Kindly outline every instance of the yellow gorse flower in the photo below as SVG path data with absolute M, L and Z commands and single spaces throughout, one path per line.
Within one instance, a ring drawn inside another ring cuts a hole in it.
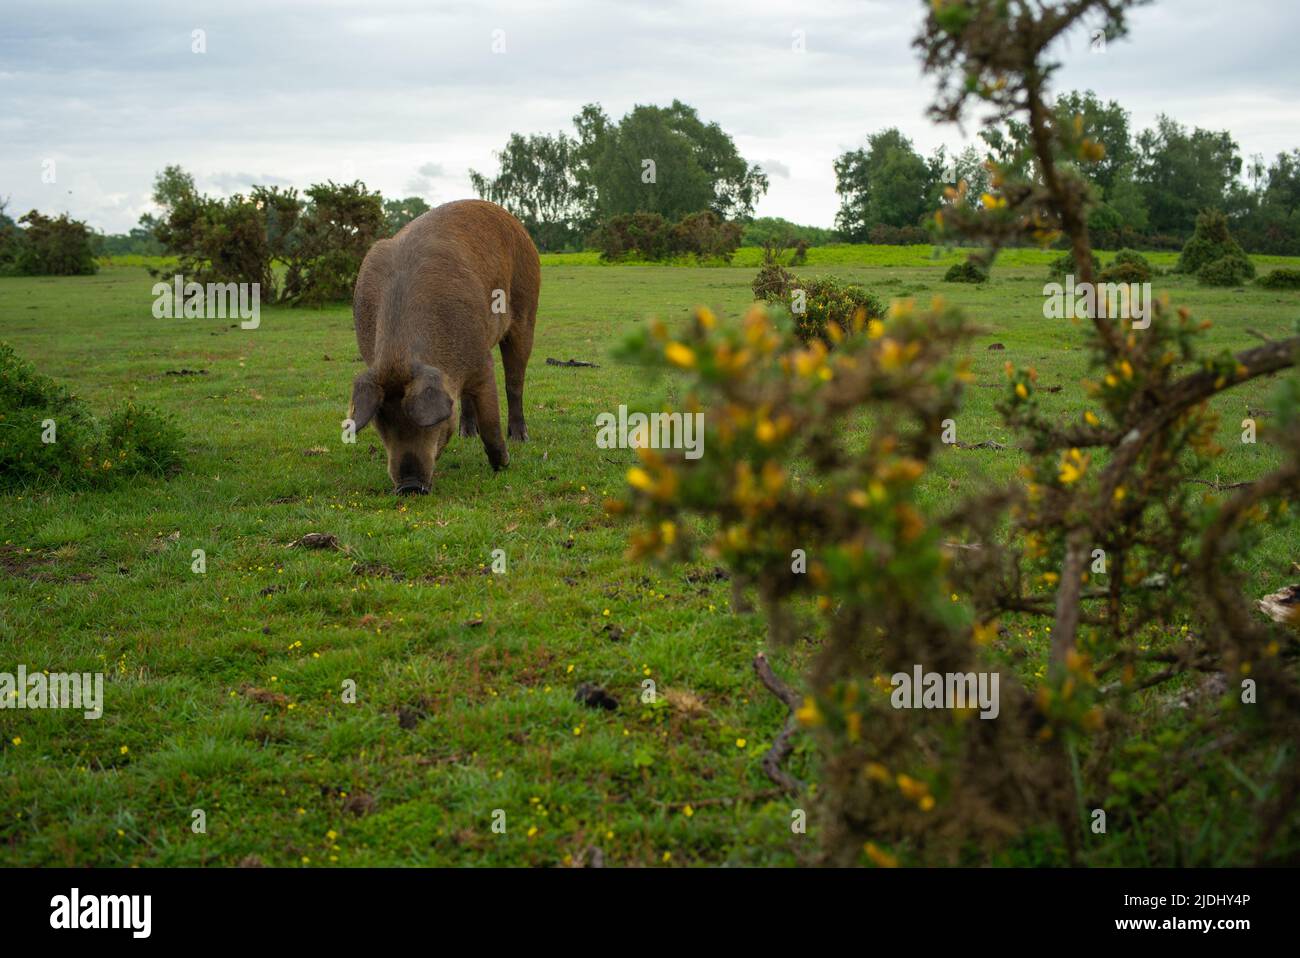
M 810 697 L 805 697 L 803 704 L 795 713 L 796 720 L 800 723 L 806 726 L 811 726 L 820 724 L 822 720 L 822 716 L 814 700 Z
M 895 856 L 880 849 L 873 842 L 867 842 L 864 846 L 864 851 L 869 859 L 879 867 L 888 868 L 894 868 L 898 866 L 898 860 Z
M 669 342 L 665 348 L 665 357 L 673 364 L 681 368 L 688 369 L 694 367 L 696 363 L 696 355 L 690 348 L 679 342 Z
M 1085 474 L 1090 458 L 1081 453 L 1079 449 L 1074 448 L 1063 454 L 1058 467 L 1058 479 L 1062 484 L 1069 485 L 1079 480 Z

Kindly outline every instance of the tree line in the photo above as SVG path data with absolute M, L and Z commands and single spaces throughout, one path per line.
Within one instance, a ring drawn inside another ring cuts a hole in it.
M 1081 165 L 1076 157 L 1058 156 L 1059 163 L 1082 173 L 1090 188 L 1088 225 L 1099 248 L 1179 249 L 1195 229 L 1198 214 L 1208 209 L 1221 210 L 1248 252 L 1300 255 L 1300 148 L 1281 153 L 1268 165 L 1258 154 L 1245 161 L 1230 133 L 1186 126 L 1163 114 L 1151 128 L 1132 133 L 1129 112 L 1114 100 L 1104 102 L 1091 91 L 1073 91 L 1055 98 L 1053 123 L 1091 140 L 1099 151 L 1097 158 Z M 1029 125 L 1013 118 L 980 132 L 983 150 L 973 145 L 952 154 L 942 146 L 927 158 L 896 127 L 872 133 L 864 147 L 846 152 L 835 160 L 836 188 L 842 202 L 835 221 L 839 238 L 851 242 L 884 242 L 889 235 L 923 226 L 940 203 L 945 189 L 965 181 L 967 202 L 974 203 L 993 189 L 990 165 L 1011 172 L 1028 145 Z
M 997 190 L 998 179 L 1012 173 L 1036 176 L 1036 170 L 1015 168 L 1027 154 L 1028 125 L 1014 118 L 984 128 L 980 143 L 954 152 L 943 146 L 924 158 L 897 127 L 871 133 L 863 146 L 838 155 L 833 165 L 840 204 L 833 231 L 752 214 L 770 184 L 762 168 L 744 159 L 728 133 L 676 99 L 669 106 L 637 105 L 616 122 L 597 103 L 587 104 L 573 117 L 573 132 L 511 134 L 498 153 L 495 173 L 469 171 L 473 190 L 516 215 L 542 251 L 600 250 L 606 259 L 689 257 L 726 262 L 739 245 L 814 246 L 832 242 L 925 243 L 932 241 L 932 218 L 948 190 L 960 185 L 963 202 L 973 205 Z M 33 210 L 15 222 L 0 203 L 0 273 L 81 273 L 94 271 L 94 257 L 130 253 L 175 255 L 197 273 L 252 281 L 260 278 L 284 300 L 316 303 L 343 297 L 369 242 L 394 232 L 430 207 L 421 197 L 385 198 L 361 184 L 316 184 L 304 191 L 258 186 L 224 200 L 199 194 L 189 173 L 170 165 L 157 176 L 153 198 L 161 213 L 145 215 L 129 234 L 106 236 L 67 216 L 50 217 Z M 1152 128 L 1133 133 L 1128 110 L 1089 91 L 1072 91 L 1055 98 L 1051 123 L 1094 143 L 1095 157 L 1058 156 L 1061 167 L 1078 171 L 1089 188 L 1087 223 L 1099 248 L 1179 249 L 1193 232 L 1200 212 L 1222 210 L 1234 234 L 1247 252 L 1300 255 L 1300 148 L 1278 154 L 1270 164 L 1257 154 L 1245 161 L 1230 133 L 1185 126 L 1162 114 Z M 289 272 L 276 289 L 271 261 L 285 262 Z

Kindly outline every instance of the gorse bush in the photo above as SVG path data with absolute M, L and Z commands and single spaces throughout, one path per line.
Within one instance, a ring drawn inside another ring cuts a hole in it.
M 254 187 L 248 195 L 237 194 L 225 200 L 198 194 L 191 177 L 172 166 L 156 177 L 154 199 L 165 214 L 151 225 L 155 236 L 178 261 L 175 270 L 194 283 L 259 283 L 261 301 L 313 306 L 350 299 L 364 254 L 374 242 L 387 234 L 388 223 L 380 194 L 368 190 L 360 181 L 349 184 L 328 183 L 311 186 L 303 197 L 293 188 Z M 276 263 L 285 264 L 284 284 L 276 284 Z
M 1261 277 L 1256 281 L 1258 285 L 1271 289 L 1300 289 L 1300 269 L 1279 268 Z
M 50 378 L 37 373 L 31 364 L 20 358 L 9 344 L 0 343 L 0 488 L 75 487 L 110 484 L 125 478 L 146 475 L 168 477 L 178 472 L 182 464 L 182 433 L 167 416 L 127 401 L 103 422 L 97 422 L 84 403 Z
M 729 262 L 740 243 L 742 232 L 740 224 L 724 220 L 712 211 L 704 211 L 686 216 L 672 227 L 669 240 L 670 253 L 693 255 L 702 260 L 716 259 Z
M 765 266 L 754 280 L 753 287 L 756 296 L 766 302 L 783 306 L 793 319 L 795 333 L 802 342 L 821 341 L 829 344 L 832 327 L 849 328 L 853 323 L 882 317 L 884 310 L 881 302 L 862 287 L 829 277 L 806 279 L 794 277 L 779 267 Z
M 740 244 L 742 228 L 739 224 L 723 220 L 710 210 L 686 216 L 677 223 L 669 223 L 661 214 L 641 212 L 610 217 L 592 236 L 591 241 L 605 261 L 622 261 L 630 259 L 657 261 L 678 257 L 689 257 L 701 262 L 709 261 L 728 262 Z
M 791 286 L 795 281 L 795 275 L 776 262 L 770 262 L 761 267 L 751 285 L 755 300 L 767 302 L 785 300 Z
M 1070 251 L 1058 257 L 1049 264 L 1049 277 L 1056 280 L 1062 279 L 1068 275 L 1073 275 L 1078 279 L 1082 276 L 1074 251 Z M 1100 273 L 1101 267 L 1099 258 L 1094 252 L 1090 257 L 1092 273 L 1095 276 Z
M 1123 249 L 1118 251 L 1108 266 L 1100 272 L 1098 278 L 1102 282 L 1139 283 L 1149 282 L 1153 275 L 1153 270 L 1148 260 L 1138 252 L 1130 249 Z
M 1223 287 L 1244 285 L 1255 272 L 1246 258 L 1229 255 L 1210 262 L 1200 267 L 1196 274 L 1198 280 L 1202 285 Z
M 139 406 L 129 399 L 109 415 L 103 424 L 102 444 L 105 456 L 111 461 L 114 454 L 118 457 L 112 466 L 119 476 L 147 475 L 165 477 L 173 476 L 180 471 L 183 461 L 180 447 L 184 437 L 170 418 L 147 406 Z
M 288 263 L 283 296 L 289 303 L 313 306 L 350 300 L 362 260 L 373 243 L 387 234 L 388 227 L 381 195 L 368 190 L 363 183 L 338 184 L 331 181 L 305 190 L 308 200 L 294 227 L 278 246 L 283 252 L 280 257 Z
M 1219 210 L 1207 210 L 1198 215 L 1194 233 L 1183 248 L 1174 271 L 1182 273 L 1200 274 L 1203 268 L 1225 259 L 1239 260 L 1242 265 L 1234 268 L 1246 278 L 1254 278 L 1255 268 L 1242 248 L 1231 235 L 1226 216 Z M 1221 274 L 1229 267 L 1217 267 L 1216 274 Z M 1226 285 L 1221 282 L 1213 285 Z
M 11 231 L 6 238 L 0 238 L 0 243 L 11 247 L 2 254 L 11 264 L 11 271 L 27 275 L 89 275 L 97 271 L 92 244 L 92 233 L 85 223 L 71 219 L 66 213 L 51 218 L 34 210 L 21 217 L 18 222 L 27 228 Z
M 944 281 L 949 282 L 981 284 L 988 281 L 989 277 L 987 269 L 980 263 L 974 260 L 968 259 L 959 263 L 954 264 L 945 272 Z
M 1300 854 L 1295 798 L 1300 792 L 1300 689 L 1296 627 L 1263 619 L 1254 609 L 1239 561 L 1267 526 L 1294 530 L 1289 504 L 1300 492 L 1300 381 L 1284 377 L 1265 435 L 1279 454 L 1276 467 L 1240 489 L 1206 491 L 1219 449 L 1208 400 L 1241 384 L 1290 369 L 1300 360 L 1300 335 L 1231 354 L 1203 349 L 1204 322 L 1159 300 L 1145 329 L 1106 314 L 1089 319 L 1085 346 L 1098 379 L 1078 384 L 1084 412 L 1071 422 L 1042 408 L 1036 369 L 1007 362 L 999 411 L 1026 456 L 1018 481 L 935 495 L 931 473 L 959 432 L 969 361 L 959 358 L 972 331 L 960 312 L 935 299 L 927 309 L 899 300 L 878 320 L 861 310 L 809 337 L 773 322 L 761 306 L 734 323 L 702 310 L 676 334 L 656 322 L 629 347 L 647 363 L 678 371 L 681 409 L 704 414 L 706 456 L 689 461 L 681 450 L 639 449 L 628 496 L 607 508 L 636 518 L 631 554 L 663 562 L 692 556 L 700 546 L 758 592 L 774 645 L 805 638 L 817 646 L 796 719 L 817 744 L 816 791 L 800 797 L 820 827 L 822 860 L 842 864 L 1000 864 L 1032 856 L 1040 864 L 1219 864 L 1288 862 Z M 1126 2 L 1048 3 L 1016 7 L 993 0 L 930 2 L 919 46 L 939 88 L 932 115 L 957 122 L 973 99 L 1003 121 L 1022 114 L 1032 129 L 1023 153 L 995 166 L 987 200 L 946 206 L 934 218 L 941 239 L 978 240 L 992 263 L 1003 246 L 1065 240 L 1087 279 L 1093 259 L 1086 223 L 1093 193 L 1077 168 L 1105 156 L 1078 123 L 1055 123 L 1045 97 L 1043 51 L 1073 24 L 1100 19 L 1109 37 L 1124 33 Z M 999 682 L 993 702 L 937 702 L 929 708 L 901 708 L 897 680 L 919 672 Z M 764 766 L 783 789 L 800 791 L 800 783 L 771 769 L 790 749 L 783 731 Z M 870 420 L 866 435 L 847 427 Z
M 1149 282 L 1152 275 L 1150 269 L 1144 269 L 1135 263 L 1115 263 L 1102 270 L 1097 276 L 1098 283 L 1113 283 L 1132 284 Z
M 96 425 L 86 407 L 62 386 L 36 372 L 33 366 L 20 358 L 8 343 L 0 343 L 0 480 L 6 489 L 41 482 L 77 484 L 85 475 L 85 461 L 97 445 Z M 41 439 L 50 419 L 56 424 L 57 443 L 46 443 Z

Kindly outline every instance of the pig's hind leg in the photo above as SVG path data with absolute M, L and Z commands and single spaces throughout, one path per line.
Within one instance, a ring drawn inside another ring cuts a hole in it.
M 462 398 L 469 398 L 462 411 L 462 425 L 464 421 L 464 412 L 473 409 L 473 417 L 490 463 L 495 471 L 508 466 L 509 458 L 505 441 L 501 433 L 499 399 L 495 371 L 490 353 L 486 353 L 481 370 L 472 387 L 466 390 Z
M 508 334 L 501 342 L 500 347 L 505 375 L 508 410 L 508 433 L 510 440 L 527 441 L 528 435 L 524 414 L 524 403 L 523 396 L 525 375 L 533 344 L 533 326 L 535 319 L 535 308 L 534 315 L 513 326 Z
M 467 395 L 460 402 L 459 433 L 460 437 L 473 437 L 478 435 L 478 427 L 474 405 Z

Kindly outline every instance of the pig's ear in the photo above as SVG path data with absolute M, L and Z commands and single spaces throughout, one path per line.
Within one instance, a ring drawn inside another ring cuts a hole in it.
M 439 370 L 434 367 L 421 364 L 407 387 L 403 403 L 403 407 L 410 419 L 421 427 L 432 427 L 450 418 L 453 410 L 452 401 L 443 384 L 443 378 Z
M 360 374 L 354 379 L 349 417 L 358 431 L 370 422 L 382 401 L 383 395 L 382 389 L 375 381 L 372 373 L 368 371 Z

